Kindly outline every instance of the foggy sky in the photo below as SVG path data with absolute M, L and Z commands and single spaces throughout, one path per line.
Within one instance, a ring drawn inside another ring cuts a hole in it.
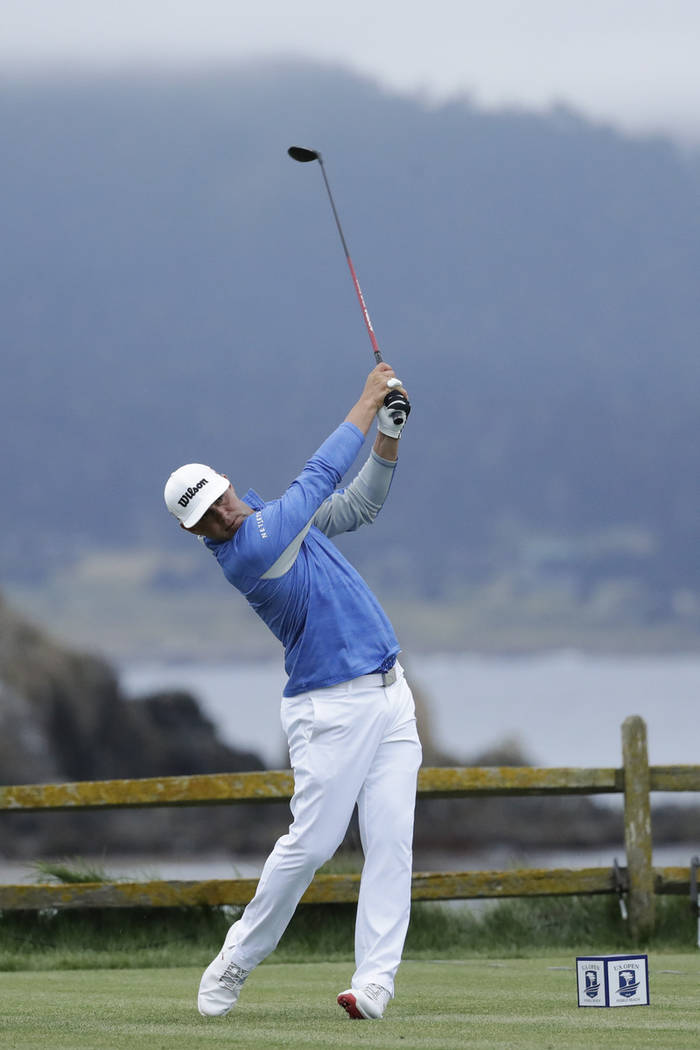
M 56 69 L 211 65 L 233 60 L 293 56 L 338 63 L 376 79 L 388 87 L 437 99 L 466 94 L 484 106 L 514 104 L 536 109 L 562 101 L 591 116 L 633 131 L 663 130 L 691 142 L 700 142 L 700 4 L 695 0 L 493 0 L 436 0 L 412 8 L 402 0 L 358 0 L 351 6 L 326 0 L 267 0 L 256 7 L 231 0 L 3 0 L 0 12 L 0 68 L 7 72 L 48 72 Z

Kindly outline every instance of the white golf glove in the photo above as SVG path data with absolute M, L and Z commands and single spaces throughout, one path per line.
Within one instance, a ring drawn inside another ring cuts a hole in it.
M 399 439 L 411 409 L 410 403 L 404 394 L 397 391 L 391 391 L 386 397 L 383 404 L 377 412 L 378 428 L 379 432 L 389 437 Z

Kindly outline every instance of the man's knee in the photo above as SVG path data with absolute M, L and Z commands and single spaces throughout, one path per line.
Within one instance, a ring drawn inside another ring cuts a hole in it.
M 312 830 L 296 835 L 292 826 L 290 833 L 281 840 L 278 845 L 285 843 L 281 848 L 286 857 L 286 861 L 293 866 L 306 871 L 312 876 L 314 872 L 332 857 L 342 841 L 344 835 L 330 837 L 315 837 Z

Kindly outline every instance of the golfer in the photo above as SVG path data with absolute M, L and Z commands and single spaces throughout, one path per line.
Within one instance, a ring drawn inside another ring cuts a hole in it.
M 287 676 L 280 712 L 294 774 L 293 817 L 288 833 L 279 838 L 264 866 L 255 896 L 229 930 L 221 950 L 203 974 L 197 999 L 200 1014 L 220 1017 L 231 1011 L 250 972 L 275 948 L 316 870 L 334 854 L 344 837 L 356 803 L 364 858 L 355 929 L 355 970 L 350 987 L 336 998 L 352 1019 L 380 1019 L 392 997 L 409 919 L 416 777 L 421 758 L 413 698 L 397 658 L 400 648 L 389 620 L 363 580 L 329 538 L 373 521 L 386 499 L 396 465 L 399 439 L 407 412 L 396 423 L 384 404 L 388 387 L 406 393 L 389 364 L 381 363 L 369 374 L 360 397 L 340 426 L 329 436 L 280 498 L 266 503 L 251 488 L 241 499 L 226 477 L 201 464 L 188 464 L 173 472 L 165 487 L 165 504 L 183 528 L 201 538 L 218 561 L 226 577 L 284 645 Z M 375 418 L 379 427 L 370 457 L 345 491 L 335 489 L 355 459 Z

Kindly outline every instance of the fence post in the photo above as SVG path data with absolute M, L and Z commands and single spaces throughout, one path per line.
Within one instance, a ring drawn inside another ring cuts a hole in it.
M 628 871 L 629 891 L 628 903 L 630 930 L 635 941 L 643 941 L 653 932 L 655 920 L 655 909 L 650 800 L 650 779 L 648 758 L 646 724 L 640 716 L 629 716 L 622 725 L 622 740 L 624 775 L 624 807 L 625 841 Z

